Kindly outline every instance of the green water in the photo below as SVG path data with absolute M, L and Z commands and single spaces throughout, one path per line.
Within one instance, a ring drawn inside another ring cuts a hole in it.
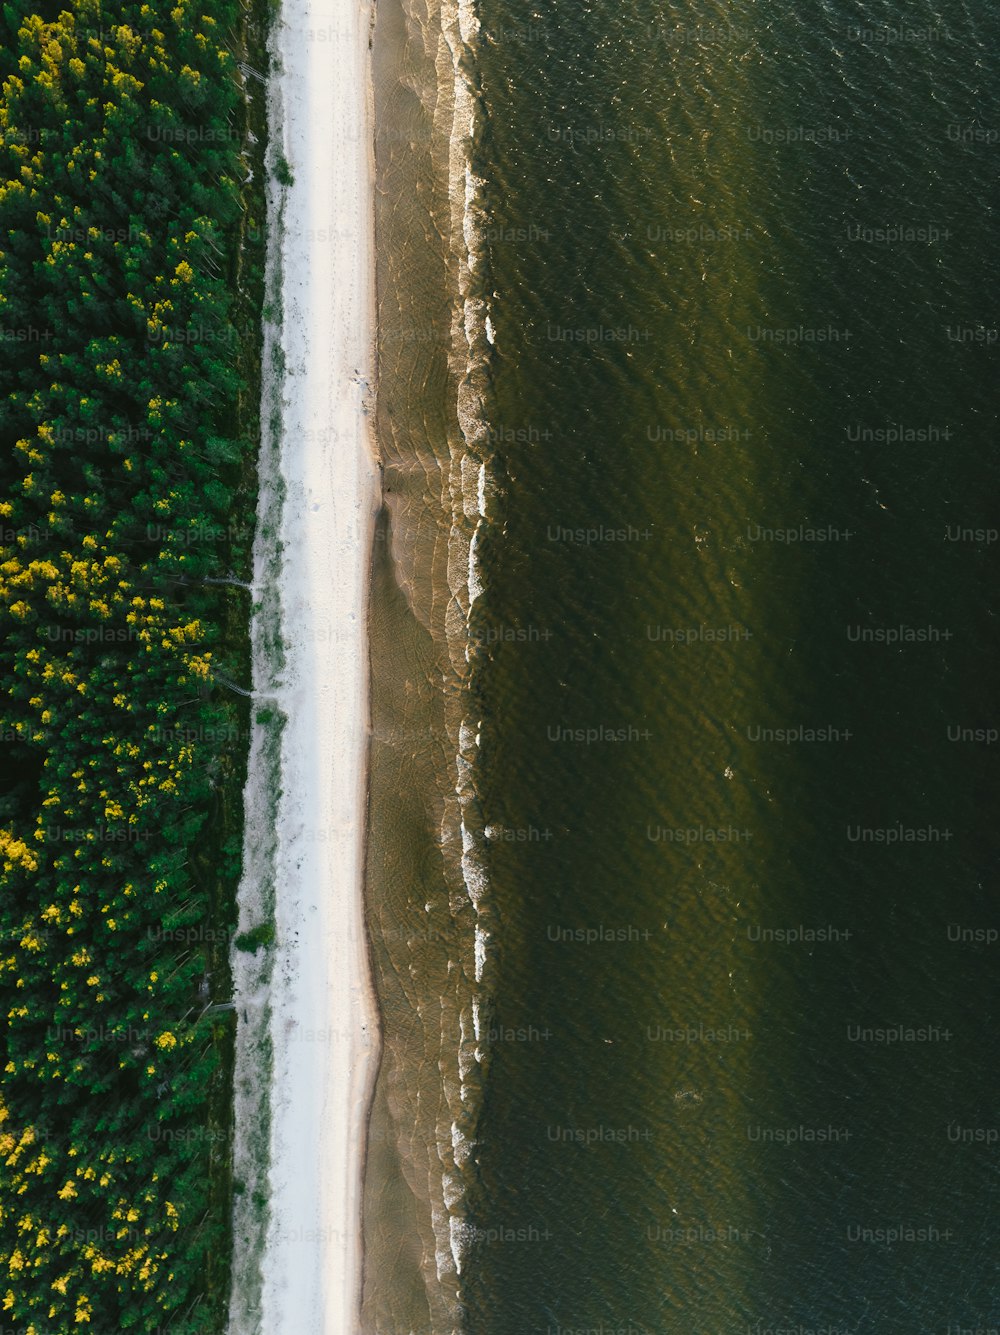
M 997 746 L 948 738 L 948 728 L 996 723 L 995 547 L 983 534 L 996 520 L 996 146 L 953 138 L 950 125 L 998 127 L 998 19 L 983 7 L 909 7 L 906 21 L 951 34 L 893 45 L 848 37 L 848 25 L 899 22 L 886 6 L 556 4 L 535 9 L 487 0 L 477 56 L 486 124 L 476 168 L 489 185 L 489 268 L 481 277 L 494 325 L 490 524 L 480 550 L 486 590 L 472 612 L 482 731 L 478 777 L 499 926 L 491 951 L 490 1054 L 470 1205 L 476 1236 L 462 1269 L 467 1330 L 482 1335 L 593 1328 L 713 1335 L 763 1324 L 904 1333 L 997 1323 L 997 1168 L 985 1141 L 949 1141 L 947 1125 L 988 1129 L 996 1121 L 996 945 L 948 941 L 948 924 L 995 930 Z M 926 1041 L 852 1040 L 850 1026 L 931 1026 Z M 852 241 L 851 227 L 928 228 L 920 240 Z M 761 929 L 826 928 L 827 939 L 764 941 Z M 820 740 L 768 739 L 767 729 L 820 729 Z M 925 1230 L 887 1247 L 877 1228 Z M 879 439 L 895 423 L 925 437 Z

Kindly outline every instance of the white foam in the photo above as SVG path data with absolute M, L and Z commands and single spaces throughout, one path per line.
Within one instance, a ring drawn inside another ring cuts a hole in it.
M 456 1164 L 460 1165 L 468 1159 L 472 1150 L 472 1144 L 454 1121 L 451 1130 L 452 1147 Z
M 459 0 L 458 9 L 461 36 L 464 43 L 469 46 L 474 46 L 475 38 L 479 35 L 481 28 L 481 23 L 475 12 L 474 0 Z
M 474 837 L 465 824 L 463 819 L 460 827 L 463 847 L 461 862 L 464 882 L 471 902 L 478 912 L 478 906 L 488 891 L 489 885 L 485 867 Z
M 461 1263 L 467 1247 L 465 1239 L 466 1235 L 466 1225 L 462 1219 L 451 1215 L 449 1222 L 451 1253 L 454 1263 L 455 1271 L 461 1275 Z
M 448 169 L 451 207 L 449 238 L 459 288 L 452 318 L 449 368 L 456 395 L 454 403 L 458 431 L 448 430 L 449 461 L 446 494 L 451 506 L 447 574 L 450 597 L 445 613 L 447 641 L 460 695 L 473 656 L 469 624 L 470 611 L 485 589 L 479 547 L 486 516 L 489 485 L 484 459 L 488 459 L 487 370 L 494 330 L 478 279 L 485 266 L 487 219 L 483 205 L 486 183 L 473 170 L 480 113 L 478 95 L 469 73 L 480 29 L 475 0 L 443 0 L 440 29 L 453 65 L 453 103 Z M 450 1053 L 442 1053 L 442 1077 L 453 1117 L 450 1148 L 446 1121 L 438 1128 L 438 1148 L 444 1170 L 442 1193 L 431 1213 L 438 1275 L 460 1273 L 470 1234 L 463 1218 L 462 1169 L 473 1149 L 457 1122 L 476 1114 L 480 1092 L 477 1065 L 483 1058 L 478 1045 L 481 1024 L 478 998 L 463 998 L 455 1070 Z M 462 885 L 449 881 L 449 900 L 453 914 L 467 916 L 470 905 L 479 919 L 489 887 L 477 802 L 475 769 L 480 741 L 481 721 L 460 720 L 456 711 L 449 722 L 449 735 L 455 739 L 454 794 L 446 800 L 441 822 L 441 848 L 450 870 L 458 853 Z M 485 966 L 487 934 L 476 929 L 473 945 L 475 980 L 481 980 Z M 471 985 L 468 955 L 463 949 L 461 961 L 450 960 L 448 972 L 461 971 L 463 988 Z
M 463 1199 L 465 1192 L 465 1187 L 460 1177 L 454 1173 L 444 1173 L 443 1178 L 443 1191 L 445 1203 L 450 1210 Z
M 481 596 L 484 590 L 484 584 L 481 563 L 478 553 L 479 540 L 482 524 L 481 520 L 475 530 L 469 549 L 469 567 L 468 586 L 470 606 Z
M 477 982 L 481 982 L 487 957 L 487 943 L 490 935 L 477 923 L 475 930 L 475 977 Z
M 461 1245 L 456 1255 L 453 1239 L 455 1222 L 462 1223 L 436 1206 L 431 1209 L 432 1226 L 436 1240 L 435 1259 L 437 1274 L 439 1281 L 458 1272 L 461 1256 Z

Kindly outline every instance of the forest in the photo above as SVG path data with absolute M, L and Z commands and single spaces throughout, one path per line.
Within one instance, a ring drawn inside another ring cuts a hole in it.
M 51 5 L 3 3 L 0 19 L 0 522 L 0 723 L 5 761 L 0 778 L 0 983 L 4 1013 L 0 1086 L 0 1326 L 35 1335 L 81 1329 L 206 1335 L 224 1327 L 230 1243 L 232 1014 L 228 962 L 240 861 L 248 702 L 231 689 L 247 681 L 250 557 L 256 500 L 263 233 L 263 86 L 265 18 L 230 0 L 178 0 L 174 7 L 86 0 Z

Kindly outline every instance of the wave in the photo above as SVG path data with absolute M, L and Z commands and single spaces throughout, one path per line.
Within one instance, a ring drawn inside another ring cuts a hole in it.
M 412 867 L 412 877 L 387 873 L 411 857 L 404 833 L 395 861 L 375 842 L 369 891 L 390 1019 L 386 1058 L 380 1076 L 400 1167 L 412 1194 L 430 1332 L 450 1335 L 461 1314 L 461 1273 L 471 1235 L 466 1220 L 487 1055 L 496 918 L 489 876 L 488 843 L 479 799 L 481 715 L 473 689 L 480 658 L 469 618 L 480 615 L 489 580 L 484 559 L 495 503 L 493 446 L 487 418 L 496 335 L 490 308 L 486 183 L 474 168 L 483 129 L 476 51 L 480 30 L 477 0 L 402 0 L 402 15 L 385 6 L 386 82 L 377 86 L 376 147 L 381 192 L 377 224 L 379 291 L 385 295 L 376 410 L 385 475 L 392 570 L 413 619 L 421 628 L 419 670 L 434 687 L 406 699 L 406 725 L 427 719 L 432 730 L 425 747 L 384 752 L 419 788 L 418 800 L 432 816 L 437 838 L 434 862 Z M 368 1284 L 371 1329 L 406 1329 L 391 1283 Z M 373 1249 L 396 1245 L 375 1207 L 372 1211 Z M 403 198 L 411 181 L 419 185 L 412 211 L 386 202 Z M 380 825 L 377 840 L 396 837 Z M 448 300 L 444 322 L 440 316 L 442 292 Z
M 443 830 L 446 841 L 459 843 L 462 887 L 473 912 L 468 1007 L 463 1009 L 458 1055 L 460 1111 L 451 1128 L 451 1159 L 459 1173 L 470 1160 L 481 1097 L 483 1046 L 481 1014 L 488 997 L 493 914 L 485 833 L 477 792 L 481 724 L 473 711 L 472 687 L 475 660 L 470 616 L 487 587 L 481 552 L 489 517 L 491 447 L 487 411 L 490 365 L 497 336 L 486 297 L 488 268 L 486 182 L 473 170 L 482 117 L 477 89 L 476 49 L 481 27 L 474 0 L 458 0 L 442 9 L 442 26 L 452 62 L 453 112 L 449 159 L 452 264 L 458 295 L 452 322 L 450 358 L 458 433 L 452 448 L 452 469 L 458 484 L 452 492 L 452 511 L 448 545 L 448 579 L 455 607 L 447 620 L 449 653 L 458 681 L 454 800 L 458 831 Z M 462 1210 L 463 1195 L 448 1178 L 448 1251 L 459 1276 L 471 1234 Z

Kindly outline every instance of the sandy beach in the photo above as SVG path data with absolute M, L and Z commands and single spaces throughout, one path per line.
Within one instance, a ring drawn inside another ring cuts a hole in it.
M 369 698 L 366 629 L 371 539 L 379 491 L 368 415 L 375 315 L 371 217 L 373 177 L 367 6 L 285 0 L 270 43 L 278 60 L 269 89 L 272 152 L 283 151 L 290 169 L 278 259 L 281 274 L 283 377 L 265 352 L 264 416 L 276 390 L 283 411 L 274 453 L 286 494 L 280 510 L 281 564 L 276 588 L 285 665 L 273 684 L 255 649 L 255 697 L 277 703 L 285 715 L 273 863 L 276 935 L 268 983 L 249 994 L 236 971 L 237 1003 L 245 1030 L 269 1013 L 273 1064 L 270 1098 L 269 1217 L 264 1248 L 237 1222 L 232 1335 L 350 1335 L 357 1330 L 361 1273 L 361 1188 L 366 1121 L 378 1050 L 377 1013 L 370 981 L 362 902 Z M 237 1049 L 237 1122 L 250 1105 L 239 1096 L 254 1085 L 252 1042 Z M 246 821 L 259 820 L 275 793 L 255 793 L 252 750 Z M 258 581 L 275 580 L 273 539 L 258 545 Z M 275 478 L 261 467 L 262 515 L 274 507 Z M 260 1266 L 254 1297 L 240 1299 L 241 1276 Z M 245 886 L 240 921 L 254 890 Z

